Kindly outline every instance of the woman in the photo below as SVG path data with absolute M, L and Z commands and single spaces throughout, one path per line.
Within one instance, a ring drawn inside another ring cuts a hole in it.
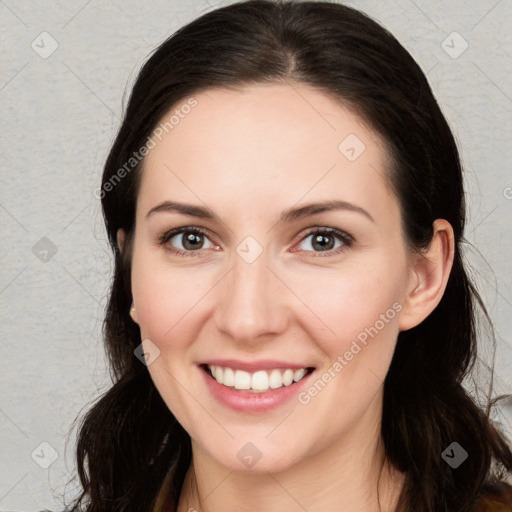
M 115 271 L 104 329 L 115 384 L 88 413 L 80 430 L 77 451 L 78 471 L 84 490 L 73 509 L 91 511 L 299 511 L 467 511 L 512 510 L 512 454 L 506 440 L 460 384 L 476 360 L 476 312 L 484 307 L 461 262 L 465 213 L 461 165 L 454 139 L 421 69 L 394 37 L 367 16 L 349 7 L 323 2 L 277 2 L 254 0 L 217 9 L 188 24 L 162 44 L 143 67 L 134 86 L 126 114 L 107 161 L 100 191 L 106 226 L 115 255 Z

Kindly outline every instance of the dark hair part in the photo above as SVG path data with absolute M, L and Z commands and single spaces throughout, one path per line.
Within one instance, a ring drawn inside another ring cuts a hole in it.
M 122 123 L 105 165 L 102 184 L 106 184 L 143 145 L 166 113 L 180 102 L 209 87 L 239 88 L 254 83 L 305 83 L 351 107 L 383 138 L 392 162 L 389 179 L 401 205 L 403 229 L 411 249 L 418 251 L 430 245 L 433 221 L 445 218 L 454 228 L 456 246 L 453 266 L 443 298 L 432 314 L 416 327 L 399 334 L 396 350 L 384 385 L 382 436 L 387 459 L 407 476 L 397 510 L 411 512 L 468 511 L 483 495 L 497 493 L 500 483 L 512 470 L 512 454 L 505 438 L 482 409 L 463 387 L 463 380 L 474 366 L 477 352 L 477 308 L 490 320 L 483 304 L 464 267 L 462 250 L 465 213 L 462 170 L 455 141 L 424 74 L 411 56 L 389 32 L 363 13 L 338 3 L 255 0 L 237 3 L 209 12 L 177 31 L 155 51 L 138 74 Z M 87 497 L 86 511 L 149 511 L 165 475 L 173 466 L 172 493 L 176 504 L 191 457 L 190 438 L 165 405 L 143 364 L 133 354 L 141 342 L 140 331 L 129 315 L 131 300 L 130 263 L 141 162 L 101 198 L 108 236 L 115 255 L 115 270 L 104 326 L 104 336 L 114 384 L 88 412 L 80 428 L 77 449 L 78 471 L 83 490 L 75 505 L 80 506 Z M 467 461 L 454 470 L 441 457 L 442 452 L 455 440 L 470 453 Z M 121 227 L 127 233 L 122 255 L 116 243 L 116 233 Z

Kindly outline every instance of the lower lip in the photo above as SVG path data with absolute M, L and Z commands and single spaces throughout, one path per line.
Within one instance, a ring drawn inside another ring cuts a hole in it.
M 236 390 L 218 383 L 203 367 L 199 368 L 204 377 L 206 385 L 213 396 L 222 404 L 237 411 L 249 413 L 257 413 L 269 411 L 282 405 L 295 397 L 308 382 L 314 371 L 308 374 L 299 381 L 283 387 L 259 393 L 252 393 Z

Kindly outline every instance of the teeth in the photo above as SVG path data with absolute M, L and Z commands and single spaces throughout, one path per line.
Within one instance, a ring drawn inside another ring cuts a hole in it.
M 293 381 L 294 375 L 294 371 L 290 369 L 288 369 L 284 372 L 283 377 L 283 384 L 287 386 L 291 384 Z
M 236 370 L 234 377 L 234 385 L 235 389 L 243 390 L 247 390 L 251 388 L 251 377 L 249 373 L 241 370 Z M 216 367 L 216 374 L 219 369 L 222 373 L 222 368 Z
M 223 375 L 223 381 L 222 383 L 226 386 L 234 387 L 234 373 L 232 369 L 230 368 L 225 368 L 223 372 L 222 370 L 223 369 L 219 367 L 220 371 Z
M 273 369 L 270 374 L 269 383 L 269 387 L 273 389 L 281 388 L 283 384 L 282 379 L 281 372 L 277 369 Z
M 264 391 L 268 390 L 269 386 L 269 379 L 268 375 L 266 371 L 258 371 L 253 374 L 251 381 L 251 388 L 255 391 Z
M 223 375 L 222 368 L 220 367 L 216 367 L 215 370 L 214 374 L 215 378 L 219 383 L 223 384 Z
M 298 370 L 286 369 L 283 371 L 278 369 L 274 369 L 269 373 L 265 370 L 256 371 L 254 374 L 241 370 L 234 370 L 228 367 L 224 368 L 219 366 L 208 365 L 208 368 L 216 381 L 228 387 L 233 387 L 238 390 L 245 390 L 256 393 L 265 392 L 270 388 L 277 389 L 281 387 L 290 385 L 301 380 L 307 372 L 306 367 Z
M 302 369 L 296 370 L 294 373 L 293 380 L 296 382 L 300 381 L 305 375 L 307 372 L 306 368 L 304 368 Z

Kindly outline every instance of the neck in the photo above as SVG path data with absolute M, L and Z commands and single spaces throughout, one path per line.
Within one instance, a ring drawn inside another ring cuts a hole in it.
M 366 428 L 362 429 L 358 424 L 348 433 L 326 449 L 279 472 L 250 473 L 233 471 L 221 465 L 192 440 L 192 461 L 187 472 L 182 489 L 177 512 L 247 512 L 258 510 L 269 512 L 295 511 L 322 512 L 329 510 L 357 512 L 391 512 L 395 510 L 404 475 L 396 470 L 386 461 L 380 433 L 380 415 L 374 414 L 374 418 L 365 418 Z

